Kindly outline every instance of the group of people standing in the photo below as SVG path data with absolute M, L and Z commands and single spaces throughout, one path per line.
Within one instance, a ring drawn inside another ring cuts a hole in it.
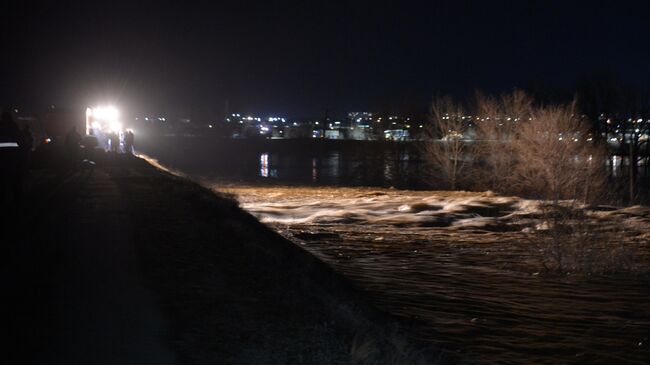
M 16 123 L 10 110 L 6 110 L 1 113 L 0 122 L 0 207 L 11 205 L 22 205 L 24 185 L 29 169 L 32 152 L 34 145 L 34 139 L 29 125 L 25 124 L 21 129 Z M 64 156 L 63 161 L 67 170 L 76 168 L 83 159 L 93 159 L 98 156 L 92 152 L 98 145 L 97 136 L 92 133 L 85 138 L 80 135 L 76 127 L 72 126 L 63 137 Z M 124 133 L 113 133 L 104 136 L 108 138 L 106 150 L 117 153 L 134 154 L 134 132 L 127 129 Z
M 127 130 L 121 135 L 117 132 L 113 132 L 109 134 L 108 138 L 110 145 L 108 149 L 112 152 L 118 153 L 123 152 L 129 154 L 134 154 L 134 134 L 131 130 Z M 124 149 L 122 152 L 121 145 L 122 140 Z

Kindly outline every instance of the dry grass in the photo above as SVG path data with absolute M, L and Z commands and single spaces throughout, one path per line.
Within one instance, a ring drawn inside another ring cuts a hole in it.
M 427 349 L 422 347 L 418 348 L 409 343 L 404 335 L 395 330 L 389 334 L 385 342 L 380 343 L 376 338 L 376 334 L 372 334 L 360 332 L 353 338 L 351 352 L 351 356 L 352 364 L 359 365 L 432 365 L 455 363 L 456 364 L 470 364 L 470 362 L 455 359 L 443 352 L 433 354 Z

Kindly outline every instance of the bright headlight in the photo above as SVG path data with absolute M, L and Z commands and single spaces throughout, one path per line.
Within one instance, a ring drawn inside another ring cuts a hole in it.
M 120 122 L 116 121 L 111 121 L 109 125 L 110 131 L 115 133 L 120 132 L 122 128 L 122 124 Z

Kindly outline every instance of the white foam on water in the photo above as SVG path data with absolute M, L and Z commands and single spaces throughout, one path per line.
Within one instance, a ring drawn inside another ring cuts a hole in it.
M 313 227 L 338 225 L 343 230 L 362 230 L 368 232 L 390 230 L 400 233 L 423 233 L 447 228 L 504 232 L 517 231 L 545 230 L 543 202 L 515 197 L 498 196 L 490 192 L 473 192 L 413 191 L 389 189 L 347 188 L 256 187 L 236 187 L 227 191 L 235 194 L 243 207 L 265 223 L 283 225 L 308 225 Z M 586 212 L 593 219 L 609 219 L 614 224 L 614 217 L 623 217 L 637 227 L 641 224 L 650 229 L 650 208 L 636 206 L 622 209 L 612 207 L 607 211 L 595 209 Z
M 237 196 L 242 207 L 257 216 L 262 222 L 282 224 L 308 224 L 315 225 L 350 224 L 361 225 L 367 228 L 374 226 L 395 226 L 404 229 L 411 227 L 445 227 L 449 226 L 478 228 L 491 226 L 512 224 L 518 213 L 525 214 L 530 212 L 535 205 L 518 198 L 508 197 L 497 197 L 482 193 L 426 192 L 386 190 L 370 190 L 366 188 L 312 188 L 244 188 L 229 191 Z
M 175 175 L 190 178 L 212 189 L 234 194 L 244 209 L 250 212 L 263 222 L 274 225 L 284 225 L 337 226 L 345 229 L 371 231 L 391 230 L 400 233 L 422 232 L 428 230 L 439 230 L 443 228 L 500 231 L 520 231 L 543 230 L 547 228 L 542 218 L 544 202 L 515 197 L 499 196 L 490 191 L 480 192 L 417 191 L 373 188 L 309 187 L 262 187 L 232 186 L 226 189 L 206 178 L 187 175 L 181 171 L 164 166 L 155 159 L 145 155 L 138 155 L 153 165 Z M 650 231 L 650 207 L 636 206 L 621 208 L 604 206 L 588 210 L 587 214 L 593 219 L 615 222 L 644 231 Z

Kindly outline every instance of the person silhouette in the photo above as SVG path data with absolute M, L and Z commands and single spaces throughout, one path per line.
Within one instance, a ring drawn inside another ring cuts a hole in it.
M 79 160 L 79 153 L 81 138 L 80 134 L 76 131 L 76 126 L 73 126 L 66 135 L 64 144 L 66 152 L 68 162 L 70 167 L 74 168 Z
M 134 152 L 134 135 L 133 131 L 129 130 L 127 130 L 124 137 L 125 152 L 128 154 L 133 154 Z
M 31 129 L 29 124 L 27 124 L 23 127 L 22 131 L 23 139 L 25 144 L 24 147 L 27 151 L 31 151 L 33 147 L 34 138 L 31 132 Z
M 23 163 L 26 170 L 28 168 L 31 157 L 31 152 L 32 154 L 34 140 L 29 124 L 26 124 L 23 128 L 21 132 L 23 144 L 21 148 L 23 156 Z
M 11 115 L 10 111 L 3 111 L 0 120 L 0 169 L 2 172 L 0 175 L 0 204 L 5 205 L 18 205 L 22 202 L 23 184 L 23 176 L 21 160 L 22 154 L 21 148 L 24 146 L 22 135 Z
M 120 142 L 119 135 L 117 132 L 111 132 L 109 136 L 110 146 L 110 151 L 116 153 L 120 152 L 119 151 L 119 146 Z

